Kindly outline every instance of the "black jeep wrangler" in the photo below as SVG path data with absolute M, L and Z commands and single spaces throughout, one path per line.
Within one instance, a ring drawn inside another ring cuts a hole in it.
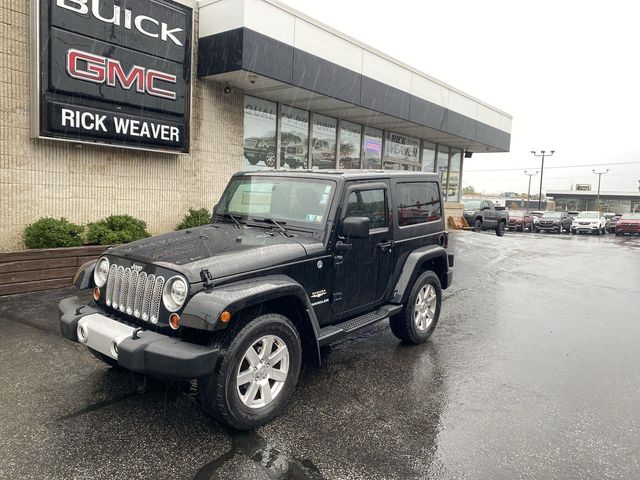
M 76 296 L 60 301 L 62 336 L 87 345 L 92 353 L 108 364 L 171 380 L 197 380 L 199 402 L 221 421 L 238 429 L 252 429 L 281 413 L 293 392 L 303 363 L 320 365 L 320 347 L 388 317 L 394 336 L 413 345 L 428 340 L 436 325 L 441 309 L 441 291 L 452 283 L 453 255 L 446 252 L 448 241 L 438 178 L 436 174 L 380 171 L 292 171 L 240 173 L 233 176 L 213 212 L 210 225 L 171 233 L 108 249 L 99 259 L 82 265 L 73 282 L 79 289 L 92 289 L 95 304 L 83 305 Z

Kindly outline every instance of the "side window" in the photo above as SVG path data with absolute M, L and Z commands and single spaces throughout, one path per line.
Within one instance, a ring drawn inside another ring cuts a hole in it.
M 397 206 L 398 222 L 398 226 L 406 226 L 424 223 L 439 220 L 442 216 L 442 211 L 439 192 L 435 182 L 419 182 L 414 183 L 402 183 L 398 184 L 399 197 Z
M 353 216 L 368 217 L 370 221 L 370 229 L 381 228 L 387 227 L 385 189 L 376 189 L 374 190 L 361 190 L 351 192 L 347 201 L 346 216 Z

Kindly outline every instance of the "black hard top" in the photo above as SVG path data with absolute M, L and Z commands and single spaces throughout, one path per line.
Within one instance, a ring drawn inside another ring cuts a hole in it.
M 300 170 L 302 169 L 290 170 L 282 169 L 280 170 L 267 170 L 237 173 L 233 176 L 296 176 L 310 178 L 336 180 L 340 179 L 344 181 L 351 180 L 371 180 L 393 178 L 403 178 L 431 180 L 439 180 L 439 176 L 435 173 L 427 172 L 422 172 L 390 170 L 326 170 L 314 169 Z

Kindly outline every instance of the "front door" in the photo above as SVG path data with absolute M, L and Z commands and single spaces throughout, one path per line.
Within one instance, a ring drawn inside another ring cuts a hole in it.
M 332 312 L 336 319 L 357 314 L 360 310 L 364 311 L 373 304 L 381 300 L 390 278 L 393 260 L 391 236 L 389 225 L 389 212 L 388 187 L 386 183 L 377 182 L 372 184 L 361 184 L 347 189 L 340 220 L 348 216 L 369 218 L 370 233 L 368 238 L 351 238 L 339 237 L 339 241 L 351 245 L 347 252 L 336 252 L 336 261 L 332 305 Z

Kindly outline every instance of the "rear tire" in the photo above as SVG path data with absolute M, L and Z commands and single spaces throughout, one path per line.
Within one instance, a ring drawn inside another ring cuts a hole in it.
M 398 339 L 411 344 L 419 344 L 425 342 L 432 334 L 437 324 L 441 308 L 442 292 L 439 277 L 432 271 L 428 271 L 421 274 L 415 281 L 406 303 L 401 313 L 390 318 L 390 326 L 393 333 Z
M 248 430 L 256 428 L 277 416 L 285 409 L 297 383 L 302 363 L 302 352 L 299 334 L 289 319 L 279 314 L 265 314 L 238 326 L 236 333 L 232 332 L 223 344 L 216 368 L 211 375 L 198 379 L 198 398 L 203 407 L 220 422 L 239 430 Z
M 496 227 L 496 235 L 500 237 L 504 236 L 505 230 L 505 222 L 501 221 L 500 221 Z

